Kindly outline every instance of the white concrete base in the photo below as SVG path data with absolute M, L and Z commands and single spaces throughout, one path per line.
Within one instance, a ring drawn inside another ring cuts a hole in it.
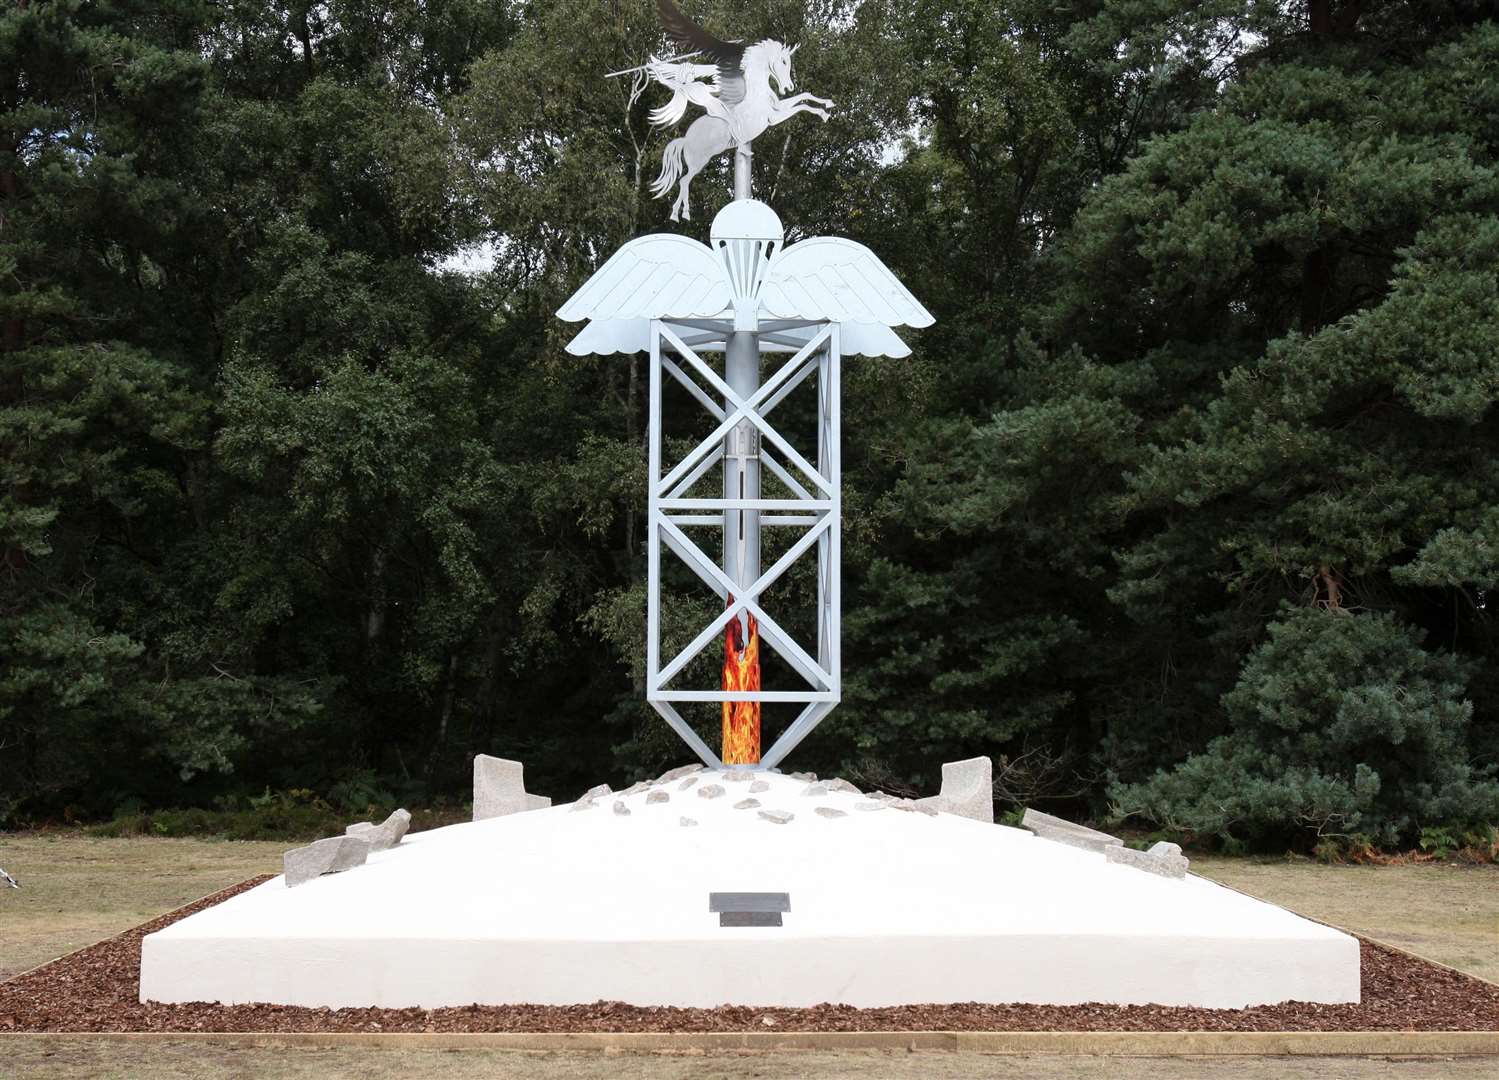
M 843 791 L 806 797 L 804 782 L 767 774 L 771 789 L 756 796 L 764 809 L 794 811 L 794 820 L 777 825 L 727 799 L 689 799 L 698 828 L 681 828 L 682 796 L 651 804 L 648 789 L 621 797 L 632 813 L 570 813 L 568 805 L 409 835 L 398 848 L 372 854 L 367 865 L 289 890 L 280 877 L 151 935 L 143 940 L 141 1000 L 396 1007 L 518 1003 L 563 1004 L 618 1000 L 636 1004 L 806 1006 L 827 1002 L 872 1006 L 932 1002 L 1142 1003 L 1229 1007 L 1284 1001 L 1357 1002 L 1360 953 L 1356 939 L 1196 877 L 1174 880 L 1107 862 L 1104 855 L 945 813 L 933 816 L 890 808 L 852 813 L 864 797 Z M 791 906 L 781 927 L 725 928 L 708 908 L 709 891 L 788 892 Z M 817 814 L 819 806 L 849 811 L 841 818 Z

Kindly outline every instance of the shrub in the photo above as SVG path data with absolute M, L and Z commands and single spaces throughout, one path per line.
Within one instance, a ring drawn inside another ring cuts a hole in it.
M 1110 792 L 1119 816 L 1135 815 L 1164 826 L 1243 840 L 1258 845 L 1302 838 L 1307 843 L 1361 833 L 1372 844 L 1386 846 L 1415 841 L 1424 827 L 1462 831 L 1499 819 L 1499 786 L 1492 767 L 1473 767 L 1467 739 L 1472 706 L 1464 697 L 1468 670 L 1453 656 L 1423 649 L 1420 635 L 1390 615 L 1334 613 L 1318 609 L 1286 607 L 1269 628 L 1268 639 L 1250 655 L 1234 688 L 1222 698 L 1230 730 L 1173 769 L 1136 784 L 1115 785 Z

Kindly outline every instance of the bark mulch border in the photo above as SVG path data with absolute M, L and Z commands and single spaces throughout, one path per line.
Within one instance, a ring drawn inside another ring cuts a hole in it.
M 1382 943 L 1362 938 L 1364 1003 L 1353 1007 L 1293 1003 L 1236 1010 L 1094 1005 L 1061 1007 L 960 1005 L 865 1009 L 826 1005 L 811 1009 L 728 1007 L 713 1009 L 643 1008 L 605 1002 L 573 1007 L 466 1007 L 439 1009 L 318 1009 L 276 1006 L 142 1005 L 137 1000 L 140 941 L 145 935 L 266 881 L 265 875 L 203 898 L 156 919 L 0 983 L 0 1037 L 208 1042 L 221 1045 L 362 1046 L 397 1048 L 609 1051 L 634 1053 L 861 1049 L 1118 1055 L 1499 1055 L 1499 986 Z

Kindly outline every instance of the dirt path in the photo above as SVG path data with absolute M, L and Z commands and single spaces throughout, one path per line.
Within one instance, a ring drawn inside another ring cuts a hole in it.
M 126 1045 L 75 1038 L 0 1037 L 0 1077 L 183 1080 L 200 1077 L 389 1080 L 439 1076 L 444 1080 L 756 1080 L 949 1080 L 972 1077 L 1042 1080 L 1392 1080 L 1499 1080 L 1499 1060 L 1488 1058 L 1363 1059 L 1351 1058 L 1105 1058 L 1051 1055 L 1010 1056 L 938 1052 L 804 1052 L 668 1055 L 409 1050 L 234 1048 L 186 1043 Z

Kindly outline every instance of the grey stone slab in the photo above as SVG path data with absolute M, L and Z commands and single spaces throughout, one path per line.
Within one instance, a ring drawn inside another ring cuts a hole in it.
M 653 790 L 646 796 L 646 804 L 656 804 L 669 802 L 670 794 L 663 790 Z
M 757 813 L 759 817 L 776 824 L 786 824 L 793 820 L 795 815 L 793 813 L 782 810 L 773 809 L 769 810 L 761 810 Z
M 698 826 L 698 822 L 694 819 L 682 815 L 679 819 L 679 826 L 686 827 Z
M 783 918 L 780 912 L 766 912 L 752 911 L 750 912 L 724 912 L 719 915 L 720 927 L 778 927 L 783 925 Z
M 710 799 L 722 796 L 725 792 L 725 788 L 718 784 L 705 784 L 697 789 L 697 793 L 700 797 Z
M 766 780 L 755 780 L 750 785 L 749 790 L 752 794 L 764 792 L 769 790 L 771 785 Z
M 473 766 L 473 817 L 475 821 L 536 809 L 550 805 L 550 798 L 527 793 L 524 788 L 523 765 L 519 762 L 480 754 L 475 756 Z
M 703 771 L 704 766 L 700 764 L 689 764 L 670 769 L 657 778 L 657 783 L 668 783 Z
M 746 798 L 734 804 L 734 809 L 740 810 L 758 808 L 761 804 L 758 799 L 750 798 Z
M 398 809 L 388 816 L 382 824 L 378 826 L 368 822 L 357 823 L 346 827 L 346 835 L 359 837 L 369 842 L 371 852 L 386 850 L 397 845 L 408 831 L 411 820 L 411 814 L 404 809 Z
M 683 791 L 687 790 L 696 784 L 700 780 L 698 776 L 693 775 L 685 778 L 678 786 L 678 791 Z
M 762 912 L 791 912 L 789 893 L 783 892 L 709 892 L 709 913 L 757 911 Z
M 630 816 L 631 810 L 627 807 L 623 801 L 616 800 L 613 805 L 613 814 L 620 816 Z
M 1167 878 L 1178 879 L 1184 878 L 1190 861 L 1180 854 L 1177 845 L 1169 844 L 1168 848 L 1177 848 L 1176 853 L 1166 852 L 1157 855 L 1151 851 L 1142 851 L 1122 846 L 1105 848 L 1106 862 L 1125 865 Z
M 941 809 L 954 814 L 989 823 L 993 822 L 992 762 L 987 756 L 982 756 L 946 763 L 942 766 L 942 782 L 940 797 L 945 805 Z
M 822 806 L 818 806 L 814 812 L 820 816 L 827 818 L 839 818 L 847 816 L 846 812 L 837 808 Z
M 371 848 L 369 841 L 361 837 L 344 835 L 319 840 L 310 845 L 285 852 L 282 860 L 287 887 L 296 887 L 324 874 L 341 872 L 363 864 L 369 855 Z
M 1122 840 L 1109 834 L 1028 808 L 1022 818 L 1023 826 L 1042 838 L 1092 851 L 1099 852 L 1122 845 Z

